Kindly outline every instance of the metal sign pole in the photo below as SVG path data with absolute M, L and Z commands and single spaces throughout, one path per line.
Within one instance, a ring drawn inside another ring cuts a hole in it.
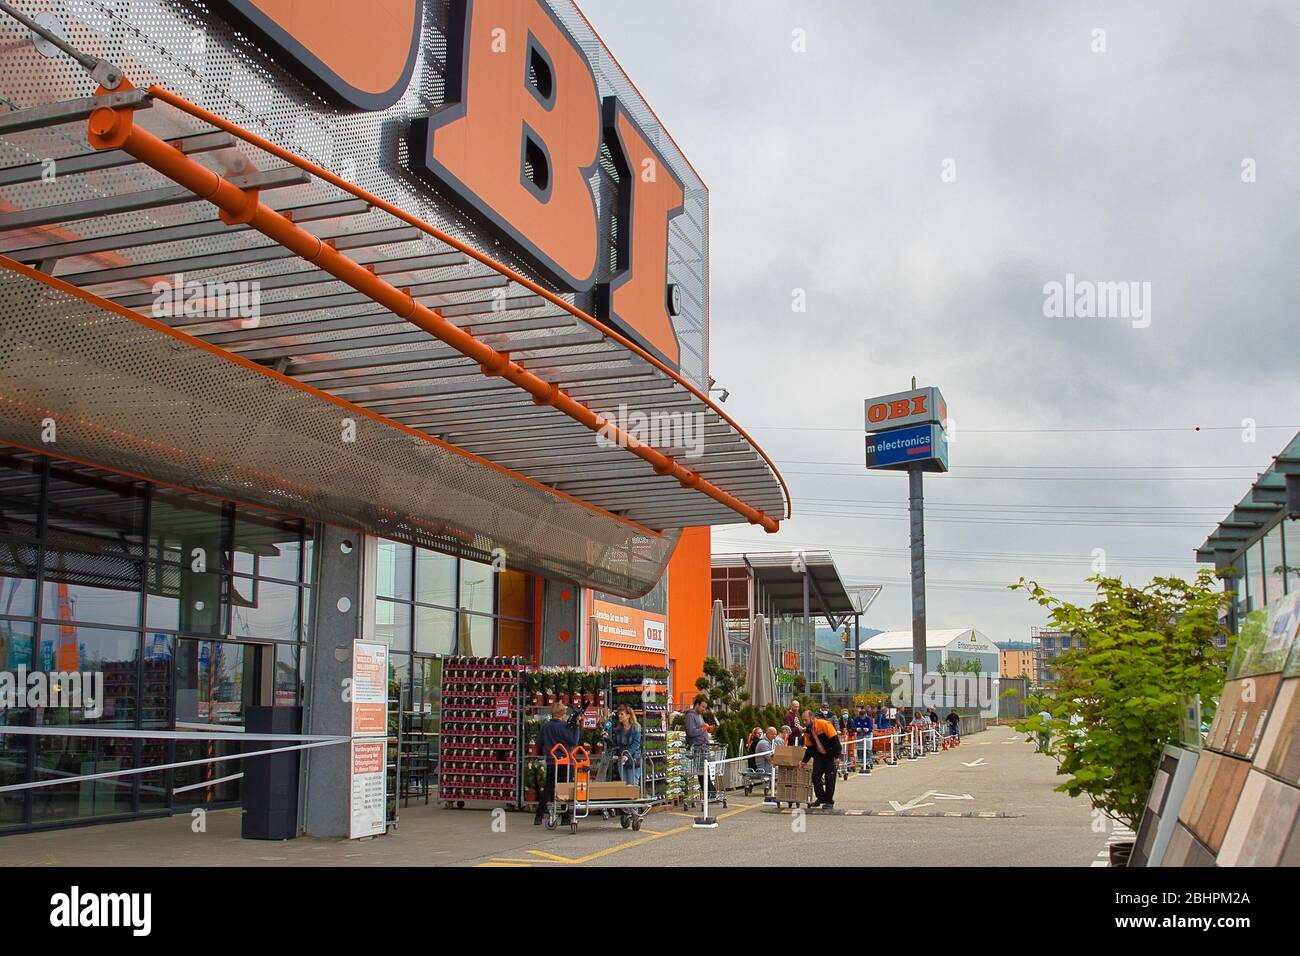
M 925 673 L 927 648 L 926 633 L 924 543 L 923 496 L 923 473 L 920 467 L 914 466 L 908 469 L 909 481 L 910 553 L 911 558 L 913 693 L 911 702 L 914 709 L 919 705 L 923 678 Z

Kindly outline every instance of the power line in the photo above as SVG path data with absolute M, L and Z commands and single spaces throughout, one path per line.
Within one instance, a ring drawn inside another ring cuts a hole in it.
M 1033 508 L 1088 509 L 1096 508 L 1105 510 L 1114 509 L 1149 511 L 1172 510 L 1183 510 L 1220 513 L 1225 509 L 1221 503 L 1208 506 L 1190 505 L 1110 505 L 1093 503 L 1079 504 L 1069 504 L 1042 502 L 941 502 L 927 498 L 926 507 L 964 507 L 981 508 L 988 507 Z M 907 502 L 900 499 L 857 499 L 800 497 L 800 501 L 821 502 L 835 504 L 897 505 L 906 508 Z
M 1092 554 L 1086 556 L 1076 553 L 1048 552 L 1019 552 L 987 550 L 934 549 L 927 548 L 927 557 L 977 559 L 987 557 L 1024 560 L 1065 559 L 1081 561 L 1092 561 Z M 784 545 L 851 553 L 885 556 L 909 554 L 907 547 L 893 548 L 859 545 L 816 543 L 783 539 Z M 1125 555 L 1107 553 L 1108 560 L 1119 563 L 1195 563 L 1190 557 L 1167 555 Z M 754 543 L 731 539 L 726 539 L 721 535 L 713 535 L 714 542 L 731 545 L 744 550 L 745 546 Z M 766 550 L 787 550 L 782 548 Z
M 1006 470 L 1187 470 L 1212 469 L 1216 470 L 1235 469 L 1264 471 L 1268 465 L 1259 466 L 1248 464 L 1206 465 L 1076 465 L 1072 464 L 1058 465 L 988 465 L 962 463 L 961 468 L 972 468 Z M 809 465 L 843 467 L 865 467 L 865 462 L 855 462 L 812 460 L 791 460 L 777 459 L 778 464 Z
M 977 475 L 964 475 L 944 474 L 942 480 L 946 481 L 959 480 L 1012 481 L 1020 482 L 1037 481 L 1084 481 L 1089 482 L 1112 481 L 1133 481 L 1156 482 L 1191 481 L 1215 482 L 1232 481 L 1248 481 L 1258 477 L 1258 474 L 1233 476 L 1132 476 L 1120 477 L 1098 476 L 1067 477 L 1051 476 Z M 830 478 L 881 478 L 882 472 L 865 470 L 858 473 L 843 473 L 782 471 L 782 475 Z
M 1189 426 L 1088 426 L 1032 428 L 973 429 L 961 428 L 961 434 L 1009 434 L 1096 432 L 1112 433 L 1135 432 L 1175 432 L 1242 431 L 1242 425 L 1209 426 Z M 750 425 L 751 430 L 828 431 L 863 433 L 865 429 L 830 426 Z M 1256 425 L 1254 430 L 1300 430 L 1300 425 Z

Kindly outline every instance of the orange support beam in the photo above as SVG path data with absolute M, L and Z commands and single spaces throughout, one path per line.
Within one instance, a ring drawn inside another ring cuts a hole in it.
M 216 206 L 222 220 L 230 224 L 245 224 L 278 243 L 479 364 L 486 375 L 498 375 L 530 394 L 536 404 L 550 406 L 595 432 L 603 430 L 613 441 L 650 464 L 655 473 L 675 477 L 682 486 L 697 490 L 771 533 L 778 530 L 779 522 L 727 492 L 601 417 L 553 384 L 528 371 L 442 316 L 340 253 L 281 214 L 261 203 L 255 190 L 242 190 L 153 134 L 135 125 L 132 110 L 101 107 L 90 115 L 88 141 L 95 149 L 120 149 Z

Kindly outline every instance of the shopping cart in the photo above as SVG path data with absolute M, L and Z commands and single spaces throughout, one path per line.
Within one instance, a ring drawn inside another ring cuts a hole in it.
M 857 771 L 859 764 L 859 747 L 856 742 L 854 731 L 850 729 L 845 731 L 841 735 L 842 739 L 841 754 L 837 771 L 843 780 L 847 781 L 852 773 Z
M 710 768 L 709 785 L 710 803 L 720 803 L 723 808 L 727 807 L 726 795 L 717 789 L 717 768 L 716 763 L 726 759 L 726 749 L 720 745 L 710 744 L 706 746 L 697 746 L 682 753 L 682 769 L 686 796 L 684 804 L 684 809 L 692 809 L 697 803 L 702 803 L 702 794 L 698 792 L 698 780 L 704 774 L 705 760 L 714 762 L 714 766 Z
M 746 796 L 751 796 L 755 788 L 761 788 L 765 797 L 770 797 L 771 791 L 772 774 L 770 770 L 752 769 L 745 765 L 740 773 L 743 788 Z

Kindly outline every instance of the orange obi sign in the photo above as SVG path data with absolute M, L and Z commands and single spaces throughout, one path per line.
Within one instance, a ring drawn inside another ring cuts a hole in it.
M 447 24 L 446 74 L 441 107 L 410 122 L 405 131 L 410 169 L 551 280 L 571 292 L 592 294 L 596 315 L 676 369 L 681 357 L 672 317 L 681 310 L 681 292 L 668 281 L 669 223 L 683 212 L 685 193 L 681 180 L 619 96 L 602 96 L 593 68 L 581 46 L 545 0 L 450 0 Z M 352 110 L 381 111 L 399 102 L 413 83 L 424 31 L 426 0 L 314 0 L 215 0 L 218 11 L 276 53 L 276 58 L 315 91 Z M 605 154 L 618 179 L 613 193 L 600 209 L 591 184 Z

